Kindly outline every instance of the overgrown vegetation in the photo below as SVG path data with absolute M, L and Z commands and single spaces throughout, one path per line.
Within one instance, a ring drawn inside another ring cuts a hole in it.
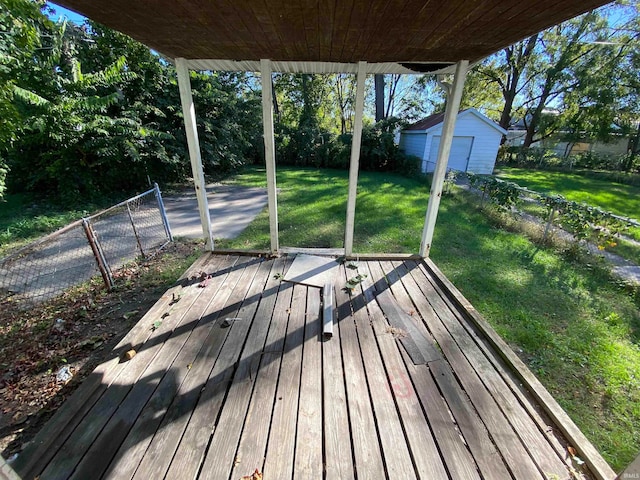
M 498 173 L 499 177 L 540 193 L 544 196 L 557 198 L 556 195 L 561 195 L 565 200 L 559 199 L 562 203 L 577 214 L 581 211 L 588 214 L 602 217 L 601 210 L 607 211 L 623 217 L 639 220 L 640 210 L 640 186 L 615 183 L 609 181 L 571 173 L 511 168 L 502 168 Z M 620 230 L 621 225 L 612 218 L 608 217 L 600 222 L 603 228 L 599 230 L 592 229 L 593 233 L 602 237 L 621 231 L 640 242 L 640 227 L 630 225 L 625 229 Z M 579 230 L 588 231 L 588 226 L 594 224 L 595 219 L 587 218 L 581 223 L 579 219 L 569 222 Z M 580 206 L 584 205 L 592 207 L 590 211 L 585 207 Z
M 559 225 L 565 230 L 572 234 L 578 247 L 584 246 L 586 242 L 592 243 L 602 250 L 616 247 L 623 236 L 629 234 L 634 220 L 621 217 L 597 207 L 567 199 L 563 196 L 555 193 L 542 193 L 524 188 L 515 183 L 502 180 L 493 176 L 483 176 L 471 174 L 467 174 L 471 185 L 482 192 L 482 202 L 486 197 L 497 206 L 511 212 L 525 198 L 532 202 L 536 202 L 544 208 L 542 214 L 536 213 L 546 225 L 543 241 L 547 241 L 552 224 Z M 536 207 L 526 209 L 530 212 L 538 212 Z
M 595 259 L 538 245 L 525 237 L 503 229 L 500 217 L 487 214 L 478 197 L 455 190 L 454 194 L 443 197 L 431 255 L 434 260 L 526 362 L 615 469 L 620 470 L 634 458 L 640 448 L 640 441 L 634 433 L 640 429 L 640 294 L 615 283 Z M 429 187 L 425 181 L 391 174 L 361 172 L 359 181 L 354 248 L 355 252 L 418 252 Z M 335 170 L 281 168 L 278 173 L 280 234 L 282 245 L 302 247 L 341 247 L 343 239 L 348 173 Z M 221 247 L 250 248 L 269 248 L 268 219 L 264 211 L 237 240 L 222 242 Z M 234 177 L 233 183 L 251 186 L 265 186 L 265 174 L 262 170 L 252 169 Z
M 568 171 L 577 170 L 586 174 L 590 171 L 617 173 L 614 178 L 631 180 L 635 178 L 633 174 L 640 172 L 640 155 L 630 152 L 623 154 L 601 154 L 589 152 L 567 155 L 560 155 L 554 150 L 538 147 L 525 148 L 516 146 L 504 146 L 498 151 L 498 164 L 514 167 Z M 628 183 L 623 181 L 619 183 Z

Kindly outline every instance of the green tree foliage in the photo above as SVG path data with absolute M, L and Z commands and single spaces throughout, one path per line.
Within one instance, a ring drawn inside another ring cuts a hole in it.
M 0 74 L 4 80 L 0 94 L 0 195 L 4 184 L 5 160 L 10 168 L 7 184 L 11 190 L 36 192 L 71 203 L 108 193 L 144 189 L 149 181 L 179 180 L 189 175 L 190 169 L 175 70 L 171 64 L 131 38 L 92 22 L 80 25 L 50 22 L 41 9 L 42 5 L 28 0 L 11 0 L 0 6 L 0 22 L 9 34 L 1 45 Z M 201 73 L 192 72 L 191 78 L 205 171 L 210 174 L 232 169 L 259 156 L 261 140 L 258 97 L 252 79 L 246 75 Z
M 627 133 L 633 117 L 632 98 L 637 98 L 637 89 L 630 78 L 638 72 L 632 68 L 633 56 L 637 55 L 638 22 L 635 5 L 613 5 L 583 15 L 525 39 L 489 57 L 469 73 L 463 106 L 474 106 L 488 113 L 505 129 L 519 121 L 523 123 L 526 130 L 524 141 L 525 149 L 535 142 L 560 133 L 570 142 L 588 138 L 607 141 L 613 132 Z
M 34 69 L 39 67 L 44 50 L 50 42 L 50 37 L 41 35 L 46 33 L 52 25 L 41 12 L 44 2 L 27 0 L 4 0 L 0 5 L 0 200 L 4 194 L 7 171 L 6 152 L 16 138 L 15 131 L 20 122 L 19 112 L 13 101 L 13 89 L 16 84 L 24 75 L 28 65 L 32 65 Z

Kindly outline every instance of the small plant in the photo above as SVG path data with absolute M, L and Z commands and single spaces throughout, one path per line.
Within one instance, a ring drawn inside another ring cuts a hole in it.
M 352 293 L 355 288 L 369 275 L 366 274 L 359 274 L 354 277 L 350 278 L 346 283 L 345 289 L 349 292 L 347 293 Z

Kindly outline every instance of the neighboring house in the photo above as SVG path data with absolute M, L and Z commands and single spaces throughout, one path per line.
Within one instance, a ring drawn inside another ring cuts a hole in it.
M 508 133 L 490 119 L 471 107 L 458 113 L 448 165 L 448 169 L 473 172 L 479 174 L 492 174 L 502 136 Z M 421 169 L 423 173 L 432 172 L 435 168 L 443 125 L 444 113 L 432 115 L 409 126 L 401 132 L 399 145 L 405 154 L 417 156 L 422 159 Z
M 558 155 L 564 157 L 590 152 L 600 155 L 608 155 L 613 156 L 626 154 L 630 148 L 631 139 L 627 136 L 612 134 L 608 142 L 586 139 L 576 142 L 569 142 L 562 140 L 562 132 L 551 136 L 541 141 L 534 142 L 530 147 L 552 150 Z M 511 146 L 522 146 L 527 131 L 521 125 L 517 124 L 508 129 L 506 145 Z

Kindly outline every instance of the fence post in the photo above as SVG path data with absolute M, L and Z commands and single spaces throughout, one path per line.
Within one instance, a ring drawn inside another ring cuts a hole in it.
M 134 220 L 130 209 L 129 202 L 127 202 L 126 205 L 128 214 L 137 244 L 140 251 L 143 259 L 146 258 L 145 255 L 143 248 L 140 241 L 139 235 L 138 235 Z
M 170 226 L 162 198 L 160 190 L 158 184 L 154 182 L 154 187 L 155 193 L 164 227 L 169 241 L 172 242 L 173 240 L 172 234 Z
M 110 270 L 98 241 L 92 227 L 87 219 L 83 218 L 82 223 L 84 231 L 90 246 L 93 252 L 95 259 L 104 282 L 108 290 L 109 290 L 115 286 Z
M 547 222 L 543 236 L 543 241 L 546 241 L 549 232 L 554 219 L 556 213 L 556 209 L 552 208 L 550 215 Z

